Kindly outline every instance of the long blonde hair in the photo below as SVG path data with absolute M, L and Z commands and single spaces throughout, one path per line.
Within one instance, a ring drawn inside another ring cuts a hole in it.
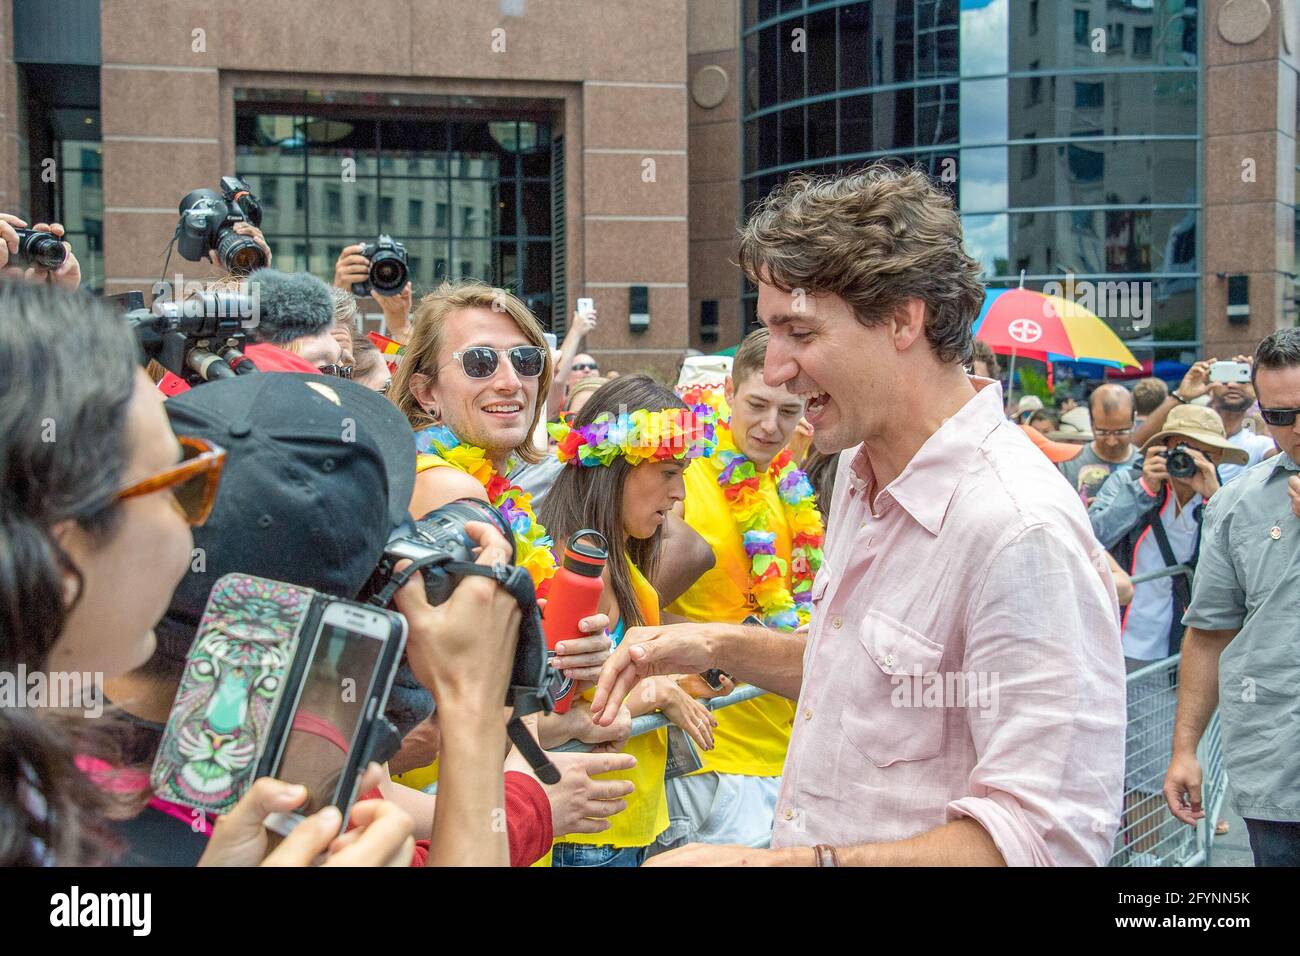
M 406 416 L 413 429 L 419 431 L 437 422 L 419 403 L 410 388 L 415 375 L 423 375 L 431 382 L 437 382 L 437 362 L 447 318 L 453 313 L 466 309 L 481 308 L 509 315 L 528 341 L 543 350 L 544 362 L 532 416 L 524 442 L 511 453 L 527 463 L 538 463 L 544 454 L 531 443 L 554 375 L 554 365 L 541 325 L 522 301 L 507 291 L 478 282 L 447 283 L 421 299 L 413 314 L 411 335 L 389 390 L 389 397 Z

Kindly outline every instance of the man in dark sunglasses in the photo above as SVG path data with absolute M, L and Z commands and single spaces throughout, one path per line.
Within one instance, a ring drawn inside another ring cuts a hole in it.
M 576 383 L 584 378 L 601 375 L 599 365 L 591 355 L 584 353 L 580 353 L 575 358 L 566 380 L 566 386 L 571 388 Z
M 1217 706 L 1225 740 L 1232 741 L 1224 756 L 1237 812 L 1245 819 L 1256 866 L 1300 866 L 1300 750 L 1300 736 L 1279 729 L 1293 727 L 1300 691 L 1300 618 L 1295 609 L 1300 588 L 1300 518 L 1293 512 L 1288 488 L 1300 474 L 1300 327 L 1275 331 L 1261 342 L 1254 353 L 1252 377 L 1262 416 L 1281 453 L 1256 464 L 1214 496 L 1205 510 L 1199 559 L 1186 612 L 1172 757 L 1164 782 L 1164 796 L 1172 815 L 1190 826 L 1203 817 L 1201 768 L 1194 752 Z

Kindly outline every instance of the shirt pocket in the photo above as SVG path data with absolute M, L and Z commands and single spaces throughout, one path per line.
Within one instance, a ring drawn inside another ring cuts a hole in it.
M 876 766 L 885 767 L 898 762 L 923 760 L 936 756 L 942 747 L 945 707 L 922 705 L 923 676 L 937 673 L 944 649 L 916 631 L 878 611 L 867 611 L 860 623 L 856 640 L 847 651 L 851 656 L 849 693 L 841 715 L 841 729 L 852 745 Z

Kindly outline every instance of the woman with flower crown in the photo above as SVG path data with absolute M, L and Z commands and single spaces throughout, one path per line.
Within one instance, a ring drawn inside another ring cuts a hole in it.
M 609 557 L 604 574 L 605 587 L 600 608 L 611 619 L 616 644 L 627 628 L 659 623 L 662 601 L 654 586 L 665 523 L 685 494 L 682 475 L 688 463 L 713 452 L 713 426 L 684 405 L 676 395 L 642 374 L 621 377 L 597 390 L 572 423 L 549 425 L 559 459 L 567 464 L 542 506 L 542 519 L 560 540 L 585 527 L 601 532 L 609 544 Z M 633 782 L 635 790 L 627 799 L 628 808 L 611 819 L 611 828 L 598 833 L 571 836 L 555 843 L 554 866 L 637 866 L 643 861 L 650 845 L 669 826 L 664 776 L 667 757 L 667 731 L 662 729 L 629 738 L 624 750 L 637 758 L 635 769 L 605 776 Z M 630 692 L 625 705 L 633 716 L 659 710 L 706 751 L 712 747 L 713 715 L 672 677 L 648 677 Z

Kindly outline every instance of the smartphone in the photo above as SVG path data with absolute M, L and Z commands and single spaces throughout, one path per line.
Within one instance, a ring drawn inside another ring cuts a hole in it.
M 593 298 L 581 297 L 577 301 L 577 312 L 581 314 L 589 314 L 595 311 Z
M 543 335 L 548 345 L 549 349 L 553 352 L 558 348 L 558 340 L 556 334 L 551 332 L 544 332 Z
M 1209 382 L 1214 383 L 1226 383 L 1245 384 L 1250 382 L 1251 378 L 1250 373 L 1251 369 L 1249 364 L 1232 361 L 1218 361 L 1211 365 L 1209 373 Z
M 397 613 L 346 601 L 330 601 L 321 613 L 315 633 L 311 636 L 292 707 L 283 708 L 272 737 L 277 742 L 269 775 L 285 782 L 304 785 L 309 793 L 306 802 L 294 811 L 267 817 L 267 827 L 286 835 L 302 820 L 328 805 L 338 806 L 345 822 L 356 795 L 357 784 L 371 756 L 370 737 L 380 723 L 407 634 L 406 620 Z

